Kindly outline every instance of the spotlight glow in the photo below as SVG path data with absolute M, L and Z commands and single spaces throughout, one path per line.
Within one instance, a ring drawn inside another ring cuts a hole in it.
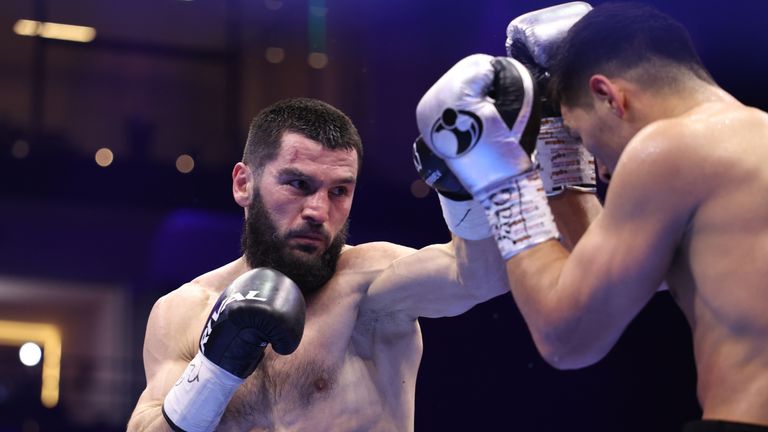
M 36 366 L 40 361 L 42 357 L 42 351 L 38 345 L 32 342 L 27 342 L 22 345 L 19 350 L 19 357 L 22 363 L 27 366 Z
M 29 341 L 36 341 L 44 347 L 45 355 L 43 359 L 41 391 L 40 396 L 43 407 L 52 408 L 58 405 L 61 364 L 62 339 L 60 330 L 55 326 L 50 324 L 9 321 L 0 320 L 0 345 L 18 346 Z
M 176 167 L 178 171 L 184 174 L 191 172 L 194 168 L 195 163 L 192 157 L 186 154 L 181 154 L 176 160 Z
M 114 158 L 113 152 L 107 148 L 100 148 L 95 154 L 95 160 L 98 165 L 102 167 L 107 167 L 113 162 Z
M 328 63 L 328 58 L 325 53 L 317 52 L 311 52 L 308 57 L 308 62 L 309 66 L 315 69 L 322 69 L 326 67 Z
M 14 25 L 13 30 L 17 35 L 34 37 L 37 36 L 45 38 L 62 40 L 85 43 L 90 42 L 96 37 L 96 30 L 91 27 L 30 20 L 20 19 Z
M 429 186 L 421 179 L 417 179 L 411 183 L 410 190 L 413 196 L 417 198 L 423 198 L 427 196 L 431 190 Z
M 284 61 L 285 57 L 285 50 L 281 48 L 277 47 L 268 47 L 265 52 L 265 56 L 267 61 L 274 64 L 280 63 Z

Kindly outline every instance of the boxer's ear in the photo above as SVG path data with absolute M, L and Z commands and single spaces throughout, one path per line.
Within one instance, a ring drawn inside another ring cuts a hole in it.
M 252 170 L 244 162 L 238 162 L 234 167 L 232 174 L 232 190 L 234 199 L 241 207 L 246 208 L 250 205 L 253 195 L 253 188 L 256 187 L 255 181 Z
M 607 104 L 611 113 L 619 118 L 624 118 L 625 114 L 625 96 L 624 92 L 619 86 L 604 75 L 598 74 L 592 76 L 589 81 L 589 88 L 592 95 L 595 100 L 596 104 Z

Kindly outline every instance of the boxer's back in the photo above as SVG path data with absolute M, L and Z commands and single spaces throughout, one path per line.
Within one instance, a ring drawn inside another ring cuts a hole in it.
M 701 179 L 698 187 L 703 197 L 693 214 L 672 268 L 671 281 L 673 293 L 691 323 L 698 376 L 698 391 L 705 418 L 736 419 L 764 423 L 768 421 L 768 237 L 768 114 L 734 103 L 705 104 L 682 118 L 693 139 L 699 141 L 700 150 L 691 159 L 691 170 L 698 171 Z

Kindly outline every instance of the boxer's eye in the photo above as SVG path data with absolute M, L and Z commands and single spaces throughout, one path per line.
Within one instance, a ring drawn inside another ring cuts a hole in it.
M 349 192 L 347 187 L 341 186 L 333 188 L 330 191 L 331 194 L 335 196 L 339 196 L 339 197 L 348 195 Z
M 309 182 L 305 180 L 301 179 L 296 179 L 288 182 L 287 184 L 296 189 L 303 192 L 308 192 L 311 190 L 311 186 Z

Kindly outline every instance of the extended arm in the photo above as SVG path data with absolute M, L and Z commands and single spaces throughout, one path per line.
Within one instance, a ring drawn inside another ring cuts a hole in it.
M 431 245 L 416 252 L 412 249 L 392 246 L 391 264 L 371 285 L 362 308 L 379 313 L 400 312 L 407 319 L 415 319 L 420 316 L 433 317 L 450 316 L 460 314 L 476 304 L 507 292 L 503 263 L 494 244 L 490 239 L 491 233 L 483 209 L 464 188 L 445 163 L 430 150 L 420 136 L 413 144 L 413 159 L 416 170 L 425 182 L 437 192 L 446 224 L 452 235 L 452 240 L 449 244 Z
M 413 318 L 420 316 L 429 317 L 453 316 L 463 313 L 475 305 L 508 292 L 509 287 L 503 261 L 494 242 L 490 237 L 482 240 L 467 240 L 454 235 L 452 241 L 447 244 L 431 245 L 417 251 L 402 249 L 402 256 L 394 260 L 391 266 L 376 279 L 370 289 L 366 305 L 384 311 L 401 311 Z M 563 243 L 569 250 L 600 212 L 601 208 L 593 194 L 574 191 L 568 191 L 550 199 L 552 210 L 564 239 Z
M 366 309 L 387 313 L 395 312 L 409 318 L 454 316 L 463 313 L 475 305 L 494 297 L 508 292 L 504 264 L 493 241 L 489 239 L 477 241 L 459 239 L 455 235 L 450 243 L 431 245 L 400 257 L 392 261 L 391 265 L 376 278 L 369 289 L 364 305 Z

